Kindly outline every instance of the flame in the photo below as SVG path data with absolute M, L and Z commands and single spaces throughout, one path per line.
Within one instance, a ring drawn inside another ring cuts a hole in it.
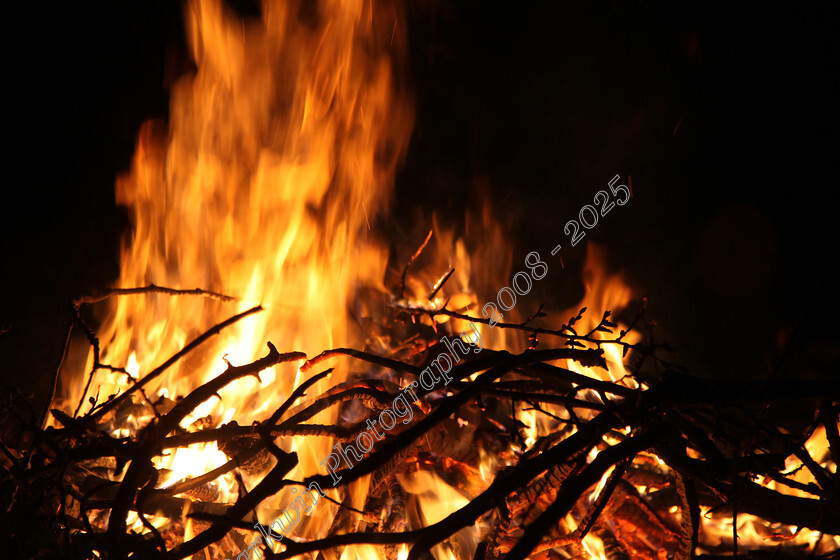
M 420 513 L 423 518 L 422 526 L 427 526 L 438 522 L 467 504 L 470 500 L 457 490 L 440 479 L 436 474 L 426 471 L 419 471 L 400 477 L 401 485 L 407 493 L 416 495 Z M 456 545 L 461 544 L 463 549 L 473 552 L 479 541 L 479 535 L 476 527 L 467 527 L 458 532 L 452 539 Z M 454 560 L 458 558 L 448 543 L 436 545 L 431 551 L 436 560 Z
M 592 560 L 607 560 L 605 547 L 603 541 L 592 533 L 588 533 L 582 541 L 583 547 L 586 552 Z
M 611 320 L 619 326 L 613 328 L 614 334 L 598 332 L 591 334 L 594 339 L 613 339 L 617 337 L 620 330 L 627 330 L 627 326 L 616 320 L 616 316 L 636 297 L 634 290 L 628 285 L 620 274 L 608 274 L 607 270 L 604 250 L 589 242 L 582 274 L 585 290 L 583 299 L 572 309 L 556 315 L 558 323 L 552 326 L 559 330 L 559 321 L 568 321 L 569 316 L 575 316 L 582 307 L 588 309 L 574 326 L 577 333 L 583 335 L 594 329 L 598 324 L 605 311 L 611 311 Z M 624 364 L 625 358 L 621 345 L 613 344 L 602 345 L 608 370 L 595 367 L 586 367 L 568 359 L 564 365 L 569 370 L 598 379 L 615 381 L 619 380 L 628 387 L 637 388 L 636 381 L 631 377 Z M 516 417 L 526 426 L 523 430 L 528 448 L 538 438 L 558 430 L 558 422 L 532 410 L 526 405 L 521 404 Z M 562 405 L 553 405 L 546 403 L 542 406 L 551 414 L 568 420 L 568 413 Z M 579 397 L 601 402 L 601 397 L 593 391 L 587 389 L 580 392 Z M 622 339 L 629 344 L 635 344 L 641 340 L 641 334 L 631 331 Z M 630 351 L 626 357 L 632 356 Z
M 596 327 L 605 311 L 611 311 L 611 320 L 618 324 L 614 334 L 598 332 L 592 333 L 595 339 L 614 339 L 620 331 L 628 328 L 614 319 L 636 296 L 634 290 L 626 283 L 621 274 L 607 274 L 605 250 L 589 242 L 582 274 L 585 290 L 584 298 L 570 313 L 574 314 L 585 306 L 587 310 L 575 325 L 576 331 L 580 334 L 587 333 Z M 568 365 L 569 369 L 596 378 L 613 381 L 621 379 L 635 388 L 634 382 L 624 365 L 625 357 L 621 346 L 614 344 L 606 344 L 602 346 L 609 371 L 598 368 L 589 368 L 570 361 Z M 631 331 L 623 338 L 628 344 L 635 344 L 641 340 L 641 334 Z
M 151 121 L 142 127 L 130 172 L 116 181 L 116 201 L 129 209 L 133 231 L 123 245 L 118 288 L 154 284 L 177 288 L 199 287 L 242 298 L 234 305 L 204 298 L 152 295 L 115 298 L 100 333 L 104 363 L 127 367 L 133 377 L 142 377 L 206 329 L 260 302 L 267 311 L 228 328 L 194 355 L 173 365 L 146 393 L 150 396 L 180 397 L 225 370 L 224 356 L 234 364 L 250 362 L 263 352 L 266 341 L 313 356 L 328 347 L 353 346 L 346 312 L 359 286 L 381 287 L 388 252 L 371 231 L 377 217 L 387 205 L 395 171 L 406 150 L 413 123 L 411 102 L 395 83 L 391 66 L 405 49 L 404 20 L 393 3 L 358 0 L 325 0 L 315 8 L 296 2 L 265 2 L 260 20 L 242 20 L 217 0 L 191 2 L 185 12 L 189 47 L 198 69 L 173 87 L 168 128 Z M 235 416 L 241 424 L 265 417 L 305 378 L 293 363 L 262 372 L 260 380 L 241 379 L 201 406 L 182 423 L 184 427 L 210 414 L 216 424 Z M 171 470 L 163 485 L 210 470 L 227 459 L 217 448 L 201 445 L 162 458 L 157 467 Z M 314 472 L 330 443 L 293 439 L 285 445 L 299 454 L 300 464 L 290 476 Z M 102 398 L 126 388 L 126 375 L 99 371 L 94 382 Z M 65 383 L 67 403 L 78 402 L 84 382 L 77 378 Z M 340 364 L 329 382 L 341 382 Z
M 405 50 L 404 20 L 394 4 L 361 0 L 323 0 L 314 12 L 301 2 L 264 3 L 261 20 L 241 20 L 216 0 L 193 1 L 186 10 L 189 45 L 197 70 L 172 88 L 169 127 L 151 121 L 142 127 L 130 172 L 116 182 L 116 201 L 128 208 L 133 226 L 131 238 L 124 241 L 118 287 L 131 288 L 152 283 L 177 288 L 202 288 L 240 297 L 235 305 L 211 299 L 154 295 L 114 298 L 100 333 L 103 363 L 124 367 L 132 379 L 141 378 L 206 329 L 260 302 L 267 311 L 231 326 L 193 355 L 176 363 L 146 391 L 151 396 L 174 400 L 223 372 L 228 361 L 245 364 L 259 355 L 266 341 L 313 356 L 326 348 L 355 345 L 346 313 L 362 286 L 382 290 L 389 249 L 374 234 L 377 217 L 386 209 L 396 170 L 406 150 L 413 123 L 410 99 L 395 83 L 392 67 Z M 506 283 L 501 271 L 512 269 L 511 249 L 486 203 L 480 218 L 471 226 L 473 237 L 489 239 L 469 253 L 466 242 L 434 221 L 436 265 L 407 279 L 405 305 L 443 306 L 481 316 L 478 292 L 493 291 L 469 283 L 477 278 L 497 289 Z M 234 419 L 245 424 L 269 415 L 305 377 L 294 363 L 262 372 L 260 379 L 241 379 L 201 405 L 181 423 L 184 429 L 208 421 L 218 425 Z M 589 243 L 583 275 L 586 291 L 580 306 L 588 310 L 575 327 L 580 334 L 593 330 L 605 311 L 621 312 L 636 295 L 620 276 L 607 274 L 603 250 Z M 415 496 L 421 525 L 434 523 L 466 504 L 469 498 L 431 473 L 421 470 L 401 478 L 404 489 Z M 156 468 L 169 472 L 158 484 L 163 488 L 225 464 L 227 455 L 213 443 L 181 448 L 156 460 Z M 319 469 L 319 461 L 330 452 L 330 442 L 294 436 L 279 443 L 299 455 L 299 465 L 287 476 L 298 479 Z M 603 345 L 609 371 L 568 362 L 565 367 L 589 376 L 633 385 L 620 345 Z M 517 410 L 527 448 L 559 426 L 557 421 L 524 406 Z M 324 534 L 338 508 L 325 502 L 317 515 L 305 517 L 295 531 L 309 538 Z M 486 347 L 522 351 L 522 341 L 510 332 L 477 325 Z M 126 374 L 99 370 L 94 384 L 101 399 L 127 388 Z M 347 546 L 340 555 L 343 560 L 377 559 L 382 551 L 372 546 Z M 453 541 L 460 552 L 475 550 L 481 528 L 461 530 Z M 219 502 L 234 501 L 238 489 L 232 475 L 214 482 Z M 275 517 L 291 499 L 285 490 L 259 511 L 263 523 Z M 738 518 L 740 539 L 764 540 L 752 515 Z M 707 533 L 723 540 L 732 535 L 732 518 L 703 520 L 714 527 Z M 369 475 L 354 483 L 349 490 L 353 507 L 364 508 Z M 591 532 L 582 543 L 591 559 L 605 559 L 604 542 Z M 486 486 L 502 463 L 500 457 L 481 456 L 481 480 Z M 66 403 L 78 403 L 84 383 L 78 377 L 64 382 Z M 129 427 L 115 428 L 117 435 L 126 436 L 152 417 L 131 411 Z M 465 556 L 441 544 L 431 552 L 439 560 Z M 467 322 L 438 315 L 436 324 L 451 322 L 453 332 L 466 331 Z M 456 272 L 430 302 L 428 296 L 451 266 Z M 815 433 L 808 451 L 826 448 L 825 431 Z M 134 512 L 127 520 L 132 531 L 149 531 Z M 818 533 L 804 530 L 796 538 L 814 547 Z M 339 362 L 328 384 L 341 382 L 346 374 Z M 569 418 L 562 406 L 544 405 L 554 416 Z M 335 422 L 335 409 L 316 418 L 319 423 Z M 185 540 L 199 531 L 190 520 L 185 522 Z M 519 322 L 521 308 L 504 315 L 507 322 Z M 147 516 L 156 528 L 168 522 L 165 517 Z M 407 545 L 395 549 L 399 560 L 408 557 Z M 623 340 L 634 345 L 641 336 L 631 332 Z M 590 495 L 596 497 L 608 478 L 607 473 Z M 581 393 L 580 397 L 601 400 L 597 393 Z M 324 381 L 313 388 L 315 394 L 329 386 Z M 596 332 L 595 338 L 615 337 Z

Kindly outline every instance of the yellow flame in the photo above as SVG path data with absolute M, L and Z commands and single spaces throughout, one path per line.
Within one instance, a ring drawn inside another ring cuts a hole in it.
M 393 82 L 392 65 L 405 49 L 404 20 L 393 3 L 358 0 L 325 0 L 302 22 L 299 2 L 265 2 L 261 19 L 244 20 L 229 11 L 220 0 L 192 1 L 185 12 L 190 50 L 198 70 L 180 80 L 172 90 L 168 129 L 157 122 L 143 125 L 129 173 L 117 180 L 116 199 L 129 210 L 133 234 L 124 242 L 119 287 L 137 287 L 152 283 L 177 288 L 202 288 L 242 297 L 236 305 L 198 297 L 154 295 L 115 298 L 101 333 L 104 363 L 126 366 L 133 376 L 143 377 L 203 331 L 259 302 L 267 311 L 228 328 L 187 359 L 177 362 L 146 393 L 150 395 L 182 396 L 225 370 L 224 355 L 234 364 L 246 363 L 263 354 L 266 341 L 273 341 L 282 350 L 301 350 L 312 356 L 327 348 L 352 345 L 346 312 L 359 286 L 381 287 L 388 252 L 369 230 L 387 204 L 396 168 L 405 152 L 413 123 L 411 103 Z M 183 427 L 208 414 L 217 422 L 232 417 L 245 424 L 270 414 L 304 378 L 293 363 L 230 385 L 184 420 Z M 214 468 L 227 459 L 215 446 L 194 446 L 163 458 L 156 466 L 172 470 L 164 484 Z M 290 477 L 313 473 L 330 446 L 325 437 L 307 441 L 295 438 L 281 445 L 299 453 L 300 464 Z M 103 396 L 127 388 L 125 375 L 100 371 L 95 380 Z M 67 402 L 75 404 L 83 384 L 80 374 L 68 382 Z M 340 382 L 344 374 L 339 367 L 329 382 Z M 313 389 L 314 395 L 327 388 L 324 381 Z
M 613 334 L 598 332 L 592 334 L 595 339 L 613 339 L 617 337 L 620 330 L 626 330 L 627 326 L 618 322 L 615 318 L 636 296 L 635 292 L 624 280 L 620 274 L 607 274 L 605 250 L 590 242 L 587 247 L 587 254 L 582 274 L 585 290 L 584 298 L 571 313 L 576 314 L 579 309 L 586 306 L 587 310 L 575 325 L 575 330 L 581 335 L 595 328 L 606 310 L 611 312 L 610 320 L 618 324 Z M 635 388 L 635 382 L 630 378 L 624 364 L 623 347 L 615 344 L 606 344 L 602 346 L 608 367 L 608 373 L 600 368 L 583 367 L 574 362 L 569 362 L 569 368 L 577 372 L 594 377 L 613 381 L 624 378 L 624 382 Z M 627 343 L 635 345 L 641 338 L 641 334 L 631 330 L 624 338 Z
M 607 560 L 604 545 L 602 540 L 590 532 L 584 538 L 582 542 L 584 549 L 589 556 L 591 560 Z

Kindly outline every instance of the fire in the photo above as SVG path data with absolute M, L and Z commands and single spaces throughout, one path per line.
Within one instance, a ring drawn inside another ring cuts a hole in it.
M 606 560 L 606 554 L 603 541 L 594 535 L 589 533 L 583 540 L 583 545 L 584 549 L 591 559 L 596 560 Z
M 186 10 L 190 49 L 198 70 L 172 88 L 169 126 L 148 122 L 141 130 L 131 169 L 116 185 L 116 200 L 129 209 L 134 231 L 123 247 L 119 288 L 156 284 L 185 289 L 195 286 L 238 297 L 235 303 L 206 298 L 154 295 L 114 297 L 99 334 L 103 362 L 126 371 L 97 370 L 92 393 L 84 395 L 81 377 L 65 380 L 64 402 L 75 403 L 94 394 L 99 401 L 128 388 L 127 378 L 141 379 L 211 326 L 261 303 L 265 311 L 233 325 L 203 345 L 202 352 L 177 362 L 144 391 L 164 406 L 219 375 L 228 365 L 251 361 L 269 340 L 312 357 L 329 348 L 360 346 L 347 314 L 362 287 L 386 292 L 383 282 L 389 249 L 376 235 L 377 219 L 387 207 L 396 169 L 406 151 L 413 124 L 410 98 L 398 85 L 392 69 L 405 52 L 404 19 L 393 3 L 352 0 L 324 0 L 313 14 L 306 4 L 265 2 L 261 21 L 241 20 L 217 1 L 193 1 Z M 444 304 L 480 317 L 480 300 L 470 278 L 481 276 L 504 283 L 498 274 L 482 274 L 485 268 L 510 269 L 511 251 L 485 210 L 485 228 L 495 235 L 470 258 L 464 242 L 435 223 L 437 252 L 452 259 L 430 279 L 420 273 L 409 278 L 402 304 L 436 310 Z M 295 362 L 265 370 L 259 379 L 240 379 L 198 407 L 180 423 L 184 429 L 263 420 L 308 377 Z M 585 299 L 576 307 L 588 310 L 574 326 L 580 335 L 594 330 L 606 310 L 616 315 L 637 295 L 619 275 L 607 275 L 603 252 L 590 243 L 584 268 Z M 407 523 L 424 527 L 444 518 L 473 499 L 425 469 L 400 478 L 403 489 L 419 504 Z M 163 489 L 226 464 L 230 457 L 214 443 L 189 446 L 155 459 L 155 468 L 166 473 L 156 486 Z M 562 404 L 546 404 L 542 411 L 518 404 L 525 450 L 559 427 L 570 415 Z M 320 463 L 332 450 L 330 439 L 298 436 L 277 442 L 286 450 L 298 453 L 299 463 L 286 477 L 297 480 L 321 470 Z M 622 345 L 604 344 L 607 371 L 569 361 L 564 367 L 585 375 L 638 388 L 626 367 Z M 438 560 L 470 557 L 481 538 L 481 526 L 460 530 L 450 542 L 433 549 Z M 305 539 L 325 535 L 339 509 L 325 500 L 314 515 L 303 517 L 294 532 Z M 492 349 L 523 350 L 522 335 L 481 325 L 478 332 Z M 482 453 L 477 486 L 487 487 L 505 460 Z M 217 502 L 235 501 L 239 485 L 230 473 L 213 482 Z M 289 487 L 260 509 L 260 521 L 272 520 L 293 498 Z M 359 510 L 365 507 L 370 475 L 351 484 L 346 503 Z M 609 543 L 592 531 L 581 542 L 591 559 L 604 559 Z M 127 413 L 128 422 L 112 431 L 124 438 L 153 418 L 149 413 Z M 347 560 L 379 558 L 377 547 L 345 546 L 339 557 Z M 330 378 L 315 385 L 310 392 L 317 395 L 346 379 L 345 363 L 338 361 Z M 738 518 L 742 539 L 762 539 L 749 515 Z M 454 332 L 467 330 L 466 320 L 437 315 L 432 326 L 450 322 Z M 336 423 L 337 406 L 312 419 L 320 424 Z M 149 531 L 134 512 L 126 520 L 133 531 Z M 715 522 L 720 536 L 731 535 L 732 519 Z M 607 483 L 608 472 L 589 494 L 590 504 Z M 587 389 L 576 397 L 600 403 L 602 396 Z M 455 271 L 448 285 L 437 291 L 449 266 Z M 190 520 L 183 529 L 187 540 L 198 531 Z M 520 322 L 522 309 L 506 315 L 505 322 Z M 631 346 L 641 336 L 630 331 L 622 340 Z M 814 543 L 816 532 L 802 531 L 801 541 Z M 563 523 L 573 532 L 579 520 L 569 515 Z M 399 544 L 395 556 L 406 559 L 409 547 Z M 826 446 L 824 431 L 813 445 Z M 167 519 L 147 516 L 156 527 Z M 594 331 L 593 338 L 614 338 Z
M 576 331 L 581 334 L 594 330 L 605 311 L 610 311 L 613 318 L 627 307 L 637 295 L 620 274 L 607 274 L 605 250 L 589 242 L 587 246 L 587 254 L 582 274 L 585 290 L 584 298 L 575 310 L 569 310 L 572 315 L 585 306 L 587 310 L 575 325 Z M 608 372 L 598 368 L 586 368 L 572 361 L 567 362 L 569 369 L 594 377 L 614 381 L 622 379 L 631 386 L 635 383 L 624 366 L 625 358 L 621 346 L 614 344 L 604 344 L 603 348 L 608 367 Z M 631 330 L 623 339 L 630 344 L 637 344 L 641 339 L 641 334 Z M 597 339 L 608 339 L 616 336 L 596 331 L 592 336 Z M 619 323 L 617 328 L 613 329 L 616 333 L 620 330 L 627 330 L 627 326 Z M 568 317 L 562 317 L 565 321 Z
M 209 327 L 260 302 L 266 311 L 235 325 L 204 345 L 205 362 L 195 357 L 173 365 L 147 393 L 150 397 L 183 395 L 222 372 L 226 362 L 246 363 L 262 352 L 267 339 L 312 356 L 327 348 L 353 345 L 346 312 L 358 287 L 381 287 L 388 252 L 371 230 L 388 201 L 396 167 L 405 153 L 413 124 L 410 100 L 394 81 L 391 64 L 401 59 L 405 44 L 404 20 L 393 5 L 356 0 L 323 1 L 305 24 L 300 18 L 305 5 L 292 2 L 265 2 L 261 21 L 241 20 L 217 1 L 193 1 L 186 9 L 189 45 L 197 70 L 172 88 L 169 127 L 151 121 L 142 127 L 130 172 L 116 182 L 116 201 L 129 209 L 133 230 L 123 247 L 118 288 L 154 284 L 186 288 L 196 286 L 241 298 L 235 305 L 194 297 L 134 296 L 115 298 L 99 335 L 103 350 L 102 362 L 127 367 L 134 377 L 142 377 Z M 265 370 L 260 379 L 241 379 L 204 404 L 181 424 L 185 427 L 209 415 L 217 424 L 235 418 L 242 424 L 261 418 L 276 407 L 304 377 L 293 364 Z M 219 450 L 193 445 L 157 466 L 172 471 L 163 486 L 218 466 L 227 459 Z M 290 476 L 313 470 L 329 449 L 328 441 L 306 443 L 295 437 L 287 450 L 299 453 L 300 465 Z M 98 371 L 94 384 L 102 398 L 126 388 L 125 375 Z M 77 402 L 84 383 L 77 378 L 68 383 L 67 402 Z M 340 363 L 330 382 L 341 381 Z M 314 391 L 327 389 L 323 381 Z
M 610 311 L 613 319 L 637 297 L 635 292 L 625 281 L 620 273 L 610 275 L 607 272 L 605 250 L 589 242 L 582 273 L 585 290 L 583 300 L 573 308 L 562 313 L 556 313 L 553 328 L 557 329 L 572 316 L 585 307 L 586 311 L 574 326 L 577 333 L 583 335 L 595 329 L 604 312 Z M 569 359 L 562 366 L 572 371 L 598 379 L 615 381 L 620 379 L 622 383 L 632 388 L 637 388 L 635 380 L 630 376 L 624 364 L 626 359 L 621 346 L 614 344 L 604 344 L 602 347 L 608 367 L 607 371 L 596 367 L 587 367 Z M 557 423 L 523 405 L 517 417 L 528 427 L 524 429 L 528 446 L 538 438 L 557 430 Z M 617 322 L 618 326 L 613 329 L 614 335 L 595 331 L 591 337 L 601 340 L 615 338 L 619 331 L 629 329 L 626 325 Z M 546 405 L 548 411 L 562 418 L 569 418 L 564 406 L 554 406 Z M 641 334 L 630 330 L 623 339 L 629 344 L 637 344 L 641 339 Z M 602 398 L 596 393 L 588 389 L 579 394 L 600 403 Z M 630 351 L 626 357 L 633 357 Z

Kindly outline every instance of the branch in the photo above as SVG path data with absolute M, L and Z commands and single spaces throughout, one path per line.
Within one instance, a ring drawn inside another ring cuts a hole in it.
M 411 257 L 405 266 L 402 272 L 400 284 L 399 298 L 403 297 L 405 286 L 405 281 L 408 270 L 418 258 L 429 242 L 433 234 L 433 230 L 430 230 L 427 235 L 424 241 Z
M 435 285 L 433 290 L 427 298 L 429 301 L 433 301 L 434 298 L 443 286 L 449 279 L 456 269 L 450 268 L 449 272 L 444 275 Z
M 325 351 L 302 364 L 300 368 L 302 372 L 306 372 L 316 365 L 330 358 L 342 355 L 348 356 L 397 371 L 419 374 L 421 372 L 421 368 L 403 362 L 348 348 L 337 348 Z
M 154 293 L 173 295 L 199 295 L 225 302 L 239 301 L 239 298 L 230 296 L 223 294 L 197 288 L 193 289 L 175 289 L 149 284 L 148 286 L 131 288 L 116 288 L 108 289 L 99 294 L 90 296 L 83 296 L 73 300 L 72 305 L 77 308 L 85 304 L 91 304 L 99 302 L 114 296 Z

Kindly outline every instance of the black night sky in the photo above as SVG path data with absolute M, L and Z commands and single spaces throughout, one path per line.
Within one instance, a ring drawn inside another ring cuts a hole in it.
M 836 29 L 827 9 L 792 4 L 617 0 L 586 2 L 494 2 L 474 1 L 409 3 L 410 61 L 407 75 L 417 99 L 417 119 L 407 162 L 398 177 L 393 212 L 401 225 L 392 238 L 402 251 L 412 251 L 434 212 L 456 225 L 477 203 L 481 189 L 489 192 L 497 218 L 515 246 L 515 263 L 534 249 L 547 257 L 555 243 L 563 243 L 564 271 L 556 263 L 540 297 L 558 307 L 573 305 L 582 295 L 579 272 L 584 250 L 570 248 L 562 227 L 615 173 L 632 177 L 634 200 L 602 220 L 587 238 L 608 247 L 612 268 L 622 269 L 648 298 L 651 316 L 659 320 L 659 335 L 678 349 L 680 361 L 700 375 L 760 377 L 774 371 L 784 348 L 789 348 L 779 374 L 805 377 L 835 375 L 840 366 L 834 273 L 837 175 L 835 169 Z M 119 239 L 129 222 L 114 202 L 113 178 L 128 167 L 139 125 L 148 118 L 166 118 L 168 84 L 191 67 L 185 53 L 180 4 L 172 2 L 121 2 L 19 8 L 6 15 L 5 88 L 13 96 L 6 106 L 6 139 L 13 152 L 6 163 L 2 212 L 2 300 L 0 312 L 0 372 L 4 381 L 43 395 L 58 355 L 72 297 L 106 287 L 117 276 Z M 244 18 L 257 9 L 245 3 L 236 3 Z

